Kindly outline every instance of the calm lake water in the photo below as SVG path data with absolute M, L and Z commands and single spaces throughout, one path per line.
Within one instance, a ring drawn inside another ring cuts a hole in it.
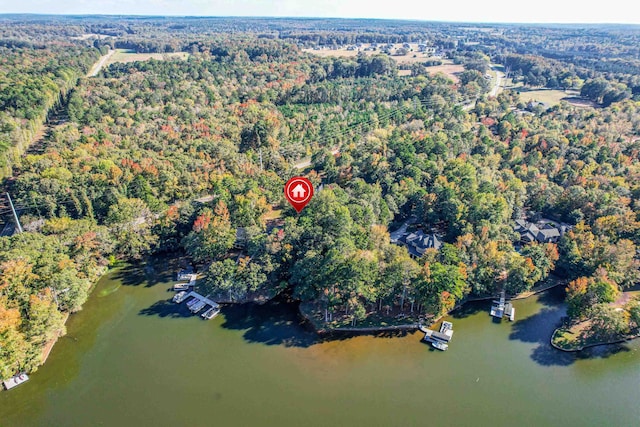
M 488 313 L 489 302 L 470 304 L 450 318 L 456 331 L 448 352 L 439 352 L 420 342 L 420 333 L 389 337 L 361 336 L 322 342 L 303 328 L 292 306 L 282 303 L 228 307 L 216 319 L 205 321 L 169 301 L 172 294 L 168 291 L 176 266 L 160 260 L 157 265 L 139 269 L 132 267 L 114 271 L 102 278 L 83 310 L 68 321 L 68 334 L 59 341 L 46 364 L 27 383 L 11 391 L 0 393 L 0 426 L 264 426 L 425 426 L 636 426 L 640 424 L 640 353 L 638 343 L 579 356 L 557 352 L 547 345 L 552 329 L 564 312 L 561 289 L 515 303 L 517 322 L 493 323 Z M 156 273 L 167 266 L 168 273 Z

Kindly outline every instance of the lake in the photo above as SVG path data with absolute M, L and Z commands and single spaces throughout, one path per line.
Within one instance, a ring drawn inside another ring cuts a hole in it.
M 343 337 L 324 342 L 305 328 L 292 305 L 277 301 L 261 306 L 251 304 L 224 308 L 221 315 L 209 322 L 190 314 L 184 305 L 171 304 L 169 288 L 177 268 L 175 261 L 157 260 L 154 265 L 113 270 L 99 281 L 83 311 L 69 318 L 67 335 L 59 340 L 46 364 L 33 374 L 29 382 L 8 392 L 0 392 L 0 426 L 253 426 L 333 426 L 356 425 L 383 426 L 445 425 L 460 426 L 637 426 L 640 422 L 640 343 L 598 349 L 579 355 L 560 353 L 547 344 L 553 329 L 564 313 L 561 288 L 516 303 L 516 322 L 494 323 L 488 313 L 490 301 L 468 304 L 448 318 L 456 330 L 448 351 L 439 353 L 420 341 L 421 334 Z

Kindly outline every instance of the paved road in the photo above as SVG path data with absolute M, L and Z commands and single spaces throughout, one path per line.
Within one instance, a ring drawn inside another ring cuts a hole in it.
M 503 88 L 501 86 L 502 81 L 504 77 L 505 76 L 503 72 L 498 70 L 496 66 L 492 66 L 492 68 L 496 74 L 495 84 L 489 94 L 490 96 L 495 97 L 501 92 Z
M 114 50 L 110 50 L 107 54 L 102 56 L 98 62 L 93 66 L 87 75 L 87 77 L 93 77 L 97 75 L 102 68 L 106 62 L 116 51 Z

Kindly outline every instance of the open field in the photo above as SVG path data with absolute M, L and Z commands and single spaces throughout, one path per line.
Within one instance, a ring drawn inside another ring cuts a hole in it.
M 150 59 L 162 60 L 170 58 L 188 59 L 189 54 L 185 52 L 163 53 L 137 53 L 133 51 L 125 49 L 117 49 L 115 53 L 110 57 L 105 65 L 109 65 L 115 63 L 126 63 L 138 61 L 146 61 Z
M 572 105 L 580 107 L 595 107 L 594 103 L 591 101 L 580 97 L 579 91 L 572 90 L 562 91 L 564 90 L 548 89 L 538 89 L 534 90 L 524 87 L 520 84 L 514 85 L 507 85 L 507 89 L 510 89 L 519 93 L 520 99 L 524 102 L 539 102 L 551 106 L 560 104 L 561 101 L 565 101 Z
M 409 44 L 408 53 L 404 55 L 395 55 L 395 52 L 402 47 L 403 43 L 396 43 L 389 49 L 391 53 L 390 57 L 391 57 L 399 63 L 409 64 L 414 63 L 421 63 L 430 60 L 440 60 L 442 58 L 434 57 L 429 53 L 419 51 L 418 44 L 414 43 Z M 324 57 L 356 57 L 360 51 L 367 55 L 373 55 L 383 53 L 383 48 L 377 47 L 376 50 L 364 50 L 372 48 L 370 44 L 362 44 L 361 47 L 354 50 L 350 50 L 346 47 L 335 49 L 323 48 L 318 50 L 312 49 L 303 49 L 303 51 Z
M 110 37 L 109 35 L 93 33 L 87 33 L 89 34 L 85 34 L 78 36 L 74 36 L 70 37 L 70 39 L 77 40 L 86 40 L 91 38 L 104 39 Z
M 456 82 L 460 81 L 456 75 L 464 71 L 464 67 L 459 64 L 453 64 L 453 62 L 449 60 L 443 60 L 444 63 L 442 65 L 426 67 L 430 74 L 442 73 L 446 75 Z
M 427 67 L 427 69 L 431 74 L 442 73 L 453 79 L 454 81 L 458 81 L 457 74 L 464 70 L 462 65 L 455 64 L 450 60 L 441 58 L 425 52 L 419 52 L 418 44 L 414 43 L 409 44 L 408 53 L 404 55 L 394 55 L 395 51 L 403 46 L 401 43 L 395 43 L 390 50 L 392 55 L 388 55 L 399 64 L 406 64 L 423 63 L 427 61 L 433 61 L 437 60 L 442 62 L 442 65 Z M 367 55 L 374 55 L 383 53 L 382 49 L 378 48 L 375 50 L 364 50 L 372 46 L 369 44 L 363 44 L 360 48 L 353 50 L 348 50 L 346 46 L 339 49 L 322 48 L 318 50 L 312 49 L 303 49 L 304 52 L 311 53 L 318 56 L 325 57 L 337 57 L 354 58 L 361 52 Z M 399 70 L 398 74 L 402 76 L 410 75 L 410 70 Z

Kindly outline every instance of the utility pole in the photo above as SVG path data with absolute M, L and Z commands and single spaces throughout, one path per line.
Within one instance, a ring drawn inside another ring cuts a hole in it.
M 19 219 L 13 204 L 10 196 L 8 192 L 7 191 L 6 195 L 10 205 L 13 214 L 14 220 L 15 223 L 18 231 L 18 233 L 22 233 L 23 231 L 22 227 L 19 221 Z

